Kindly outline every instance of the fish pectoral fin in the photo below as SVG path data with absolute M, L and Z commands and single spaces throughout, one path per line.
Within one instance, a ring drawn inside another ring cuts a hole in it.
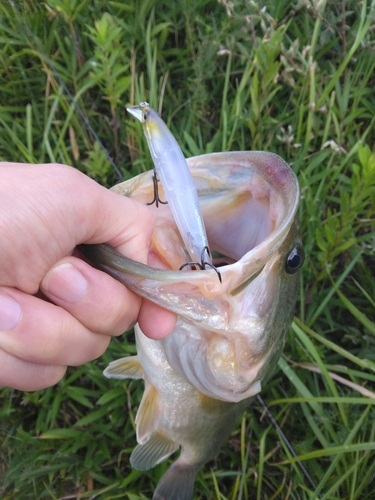
M 173 453 L 179 448 L 179 445 L 172 441 L 159 431 L 155 431 L 147 442 L 141 445 L 137 445 L 130 457 L 130 462 L 133 467 L 138 470 L 148 470 L 169 457 Z
M 144 373 L 138 356 L 130 356 L 128 357 L 122 358 L 114 361 L 110 363 L 103 373 L 107 378 L 124 379 L 130 378 L 131 379 L 144 379 Z
M 159 422 L 160 414 L 158 402 L 158 395 L 157 391 L 153 385 L 146 381 L 145 390 L 135 419 L 137 439 L 138 443 L 142 445 L 146 443 L 152 434 L 157 429 Z
M 169 468 L 160 481 L 151 500 L 163 500 L 168 499 L 189 500 L 193 499 L 194 485 L 196 473 L 199 467 L 193 465 L 183 464 L 177 461 Z

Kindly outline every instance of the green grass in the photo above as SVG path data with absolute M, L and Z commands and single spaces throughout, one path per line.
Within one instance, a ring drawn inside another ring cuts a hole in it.
M 116 173 L 49 66 L 46 53 L 125 179 L 151 167 L 146 142 L 135 121 L 126 116 L 125 105 L 146 100 L 159 110 L 188 156 L 214 151 L 257 149 L 276 152 L 292 165 L 299 178 L 302 193 L 300 208 L 301 228 L 307 258 L 302 272 L 298 306 L 283 357 L 262 396 L 317 486 L 315 492 L 256 401 L 216 459 L 202 468 L 197 477 L 195 499 L 229 500 L 264 499 L 373 499 L 375 488 L 375 148 L 375 65 L 374 4 L 369 1 L 297 2 L 288 0 L 251 2 L 202 0 L 166 1 L 32 0 L 16 2 L 23 16 L 46 54 L 35 44 L 10 4 L 5 0 L 0 5 L 0 159 L 10 161 L 69 163 L 108 187 L 118 181 Z M 111 359 L 135 352 L 132 333 L 114 341 L 101 359 L 70 371 L 56 387 L 26 394 L 4 388 L 0 393 L 0 495 L 2 499 L 123 498 L 148 499 L 168 464 L 163 463 L 147 473 L 130 469 L 129 456 L 135 444 L 134 417 L 142 392 L 141 383 L 107 381 L 101 372 Z

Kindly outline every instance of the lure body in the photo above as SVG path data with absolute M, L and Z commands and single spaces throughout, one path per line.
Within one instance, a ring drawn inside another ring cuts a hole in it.
M 137 107 L 126 108 L 131 114 L 141 121 L 153 161 L 156 175 L 163 187 L 165 197 L 170 207 L 172 214 L 185 245 L 190 260 L 199 263 L 211 263 L 207 236 L 196 188 L 185 158 L 175 138 L 157 112 L 146 103 L 140 103 Z

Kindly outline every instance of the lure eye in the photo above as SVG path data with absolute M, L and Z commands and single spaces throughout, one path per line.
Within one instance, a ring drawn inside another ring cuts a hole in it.
M 290 252 L 286 260 L 285 267 L 286 272 L 290 275 L 292 275 L 296 273 L 300 268 L 302 266 L 305 259 L 305 254 L 303 249 L 301 245 L 296 245 Z

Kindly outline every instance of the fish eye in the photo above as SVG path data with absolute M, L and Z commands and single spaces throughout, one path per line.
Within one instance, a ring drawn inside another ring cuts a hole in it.
M 285 265 L 285 269 L 288 274 L 291 275 L 295 274 L 300 268 L 302 266 L 305 259 L 305 254 L 303 249 L 301 245 L 297 244 L 290 252 L 288 256 L 287 257 Z

